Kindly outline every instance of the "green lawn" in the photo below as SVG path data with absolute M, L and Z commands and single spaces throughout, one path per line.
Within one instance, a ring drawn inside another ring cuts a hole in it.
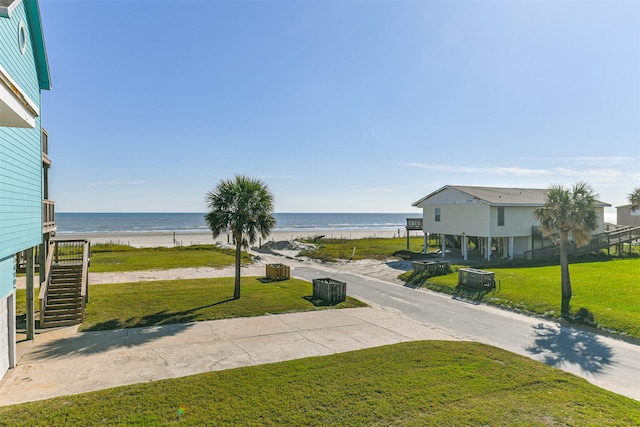
M 315 244 L 317 248 L 310 250 L 301 252 L 300 255 L 329 262 L 341 259 L 344 260 L 351 259 L 354 247 L 356 248 L 354 260 L 369 259 L 377 259 L 381 260 L 392 258 L 397 251 L 406 251 L 406 238 L 381 238 L 345 239 L 326 239 L 324 238 L 316 241 L 307 241 Z M 415 252 L 419 252 L 423 250 L 424 244 L 424 237 L 410 237 L 410 245 L 409 250 Z
M 94 273 L 101 272 L 112 272 L 196 267 L 210 267 L 219 268 L 233 265 L 235 261 L 235 251 L 231 249 L 223 249 L 213 245 L 199 245 L 170 248 L 161 247 L 153 248 L 138 248 L 122 245 L 98 245 L 91 246 L 91 266 L 90 271 Z M 244 252 L 242 262 L 246 264 L 251 262 L 251 256 Z
M 367 305 L 348 296 L 345 302 L 333 305 L 311 300 L 312 290 L 311 283 L 295 279 L 276 282 L 264 282 L 263 278 L 243 277 L 241 284 L 241 299 L 233 300 L 234 277 L 224 278 L 141 282 L 103 285 L 91 285 L 90 290 L 90 298 L 86 310 L 86 318 L 80 329 L 84 331 L 127 328 L 239 317 L 243 317 L 334 308 L 362 307 Z
M 368 425 L 427 426 L 617 426 L 640 424 L 640 402 L 601 389 L 580 378 L 518 355 L 479 343 L 430 341 L 405 343 L 339 354 L 208 373 L 127 386 L 24 404 L 0 407 L 0 426 L 84 426 L 107 425 L 148 426 L 177 425 L 200 426 L 359 426 Z
M 571 314 L 580 322 L 640 338 L 640 258 L 614 259 L 600 261 L 584 262 L 570 264 L 570 275 L 574 295 L 571 301 Z M 530 267 L 508 267 L 503 264 L 499 266 L 483 265 L 484 269 L 495 272 L 495 279 L 500 282 L 499 290 L 483 295 L 481 300 L 494 304 L 552 317 L 560 317 L 561 296 L 560 269 L 559 265 Z M 454 273 L 444 276 L 429 278 L 426 287 L 454 294 L 456 290 L 458 275 L 456 265 Z M 414 277 L 410 283 L 416 285 L 421 281 Z

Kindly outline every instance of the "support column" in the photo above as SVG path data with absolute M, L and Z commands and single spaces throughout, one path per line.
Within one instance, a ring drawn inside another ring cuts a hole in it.
M 487 239 L 486 255 L 486 259 L 489 261 L 491 260 L 492 248 L 491 250 L 492 244 L 492 238 L 489 236 Z
M 514 258 L 514 238 L 515 237 L 511 236 L 509 238 L 509 245 L 508 254 L 509 260 L 513 260 Z
M 427 254 L 428 250 L 428 233 L 424 233 L 424 254 Z
M 34 252 L 33 248 L 26 249 L 26 340 L 33 340 L 35 332 L 35 318 L 34 295 Z
M 461 236 L 462 244 L 462 250 L 463 260 L 467 261 L 468 260 L 467 243 L 467 237 L 464 232 Z
M 441 234 L 441 246 L 442 258 L 444 258 L 446 254 L 446 242 L 445 235 L 443 234 Z
M 9 368 L 15 368 L 17 363 L 16 342 L 16 294 L 14 290 L 6 299 L 7 309 L 7 315 L 8 341 L 8 345 L 9 355 L 8 360 Z

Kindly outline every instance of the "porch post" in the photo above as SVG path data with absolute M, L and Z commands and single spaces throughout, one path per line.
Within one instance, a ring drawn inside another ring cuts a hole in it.
M 463 258 L 466 262 L 468 258 L 467 249 L 467 238 L 465 233 L 462 233 L 461 237 L 462 241 L 462 250 Z
M 8 297 L 6 300 L 7 307 L 8 335 L 9 368 L 15 368 L 17 362 L 16 345 L 16 294 L 15 289 Z
M 26 340 L 34 340 L 35 324 L 34 292 L 34 252 L 33 248 L 26 249 Z
M 509 238 L 509 247 L 508 254 L 509 260 L 513 260 L 514 258 L 514 238 L 515 237 L 511 236 Z

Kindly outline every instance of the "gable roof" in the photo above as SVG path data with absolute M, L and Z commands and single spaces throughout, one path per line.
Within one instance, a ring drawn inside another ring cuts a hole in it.
M 417 206 L 428 199 L 441 192 L 450 189 L 458 191 L 485 202 L 490 205 L 503 206 L 543 206 L 546 201 L 546 196 L 548 189 L 521 188 L 482 187 L 472 186 L 460 186 L 446 185 L 412 204 L 412 206 Z M 612 205 L 596 200 L 594 205 L 598 207 L 610 206 Z
M 20 2 L 24 2 L 29 29 L 30 37 L 33 48 L 37 72 L 39 87 L 42 90 L 50 90 L 51 86 L 50 75 L 40 14 L 38 0 L 0 0 L 0 17 L 10 17 L 12 11 Z
M 50 90 L 51 86 L 50 75 L 46 50 L 38 1 L 36 0 L 23 0 L 25 3 L 31 37 L 35 58 L 40 90 Z

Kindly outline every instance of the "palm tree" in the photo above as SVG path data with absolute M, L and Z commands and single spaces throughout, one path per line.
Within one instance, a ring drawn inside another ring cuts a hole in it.
M 551 238 L 560 248 L 560 256 L 562 291 L 562 314 L 569 314 L 569 303 L 572 296 L 572 292 L 569 272 L 567 248 L 568 248 L 570 234 L 577 246 L 582 246 L 590 242 L 592 232 L 597 228 L 597 216 L 593 205 L 597 196 L 589 185 L 583 182 L 578 182 L 571 188 L 566 188 L 558 183 L 550 186 L 547 192 L 545 205 L 535 209 L 535 215 L 541 225 L 541 230 L 543 235 Z
M 205 220 L 212 232 L 214 238 L 225 232 L 231 232 L 236 247 L 234 299 L 240 299 L 240 278 L 241 248 L 246 247 L 255 242 L 259 235 L 266 239 L 276 222 L 272 214 L 274 197 L 266 184 L 260 180 L 241 175 L 236 175 L 234 180 L 221 180 L 213 191 L 207 192 L 206 201 L 209 211 L 205 216 Z
M 632 211 L 639 210 L 640 208 L 640 187 L 636 187 L 632 192 L 628 194 L 628 200 L 631 204 L 631 209 Z

